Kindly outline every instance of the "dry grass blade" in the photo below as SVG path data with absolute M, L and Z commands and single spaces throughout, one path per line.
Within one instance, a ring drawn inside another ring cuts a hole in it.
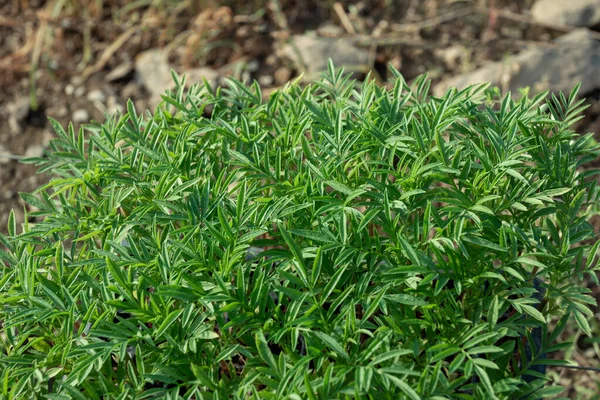
M 105 49 L 97 63 L 85 69 L 81 76 L 86 79 L 93 74 L 101 70 L 108 62 L 115 53 L 137 32 L 138 32 L 140 28 L 139 26 L 135 26 L 130 28 L 121 34 L 109 47 Z
M 422 29 L 429 28 L 460 18 L 463 18 L 477 11 L 473 6 L 467 6 L 456 10 L 453 10 L 438 16 L 411 23 L 403 24 L 392 24 L 391 26 L 395 33 L 405 32 L 414 32 Z
M 333 9 L 340 20 L 341 23 L 344 28 L 347 32 L 348 33 L 352 35 L 356 34 L 356 32 L 341 3 L 337 2 L 333 5 Z

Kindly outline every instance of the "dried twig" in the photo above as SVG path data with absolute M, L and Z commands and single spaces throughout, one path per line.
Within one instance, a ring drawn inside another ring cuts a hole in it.
M 382 46 L 393 46 L 400 45 L 412 47 L 427 48 L 434 48 L 438 46 L 432 43 L 428 43 L 416 38 L 412 37 L 401 37 L 397 35 L 388 35 L 377 38 L 372 37 L 364 35 L 356 35 L 347 39 L 352 41 L 356 44 L 360 46 L 369 46 L 373 45 Z
M 6 17 L 0 15 L 0 27 L 7 27 L 12 28 L 17 27 L 21 25 L 18 21 L 6 18 Z
M 574 365 L 561 365 L 557 366 L 553 366 L 551 367 L 562 368 L 578 370 L 582 370 L 589 371 L 600 372 L 600 368 L 596 367 L 572 366 Z
M 429 28 L 476 13 L 494 14 L 493 18 L 503 18 L 522 23 L 547 29 L 565 33 L 570 32 L 578 28 L 568 26 L 545 23 L 533 20 L 533 18 L 497 8 L 492 9 L 484 6 L 469 6 L 434 17 L 412 23 L 402 24 L 391 24 L 393 32 L 384 36 L 378 37 L 358 35 L 351 39 L 358 45 L 367 46 L 373 45 L 384 46 L 404 45 L 405 46 L 417 46 L 425 48 L 434 48 L 435 46 L 422 41 L 399 35 L 403 33 L 417 32 L 422 29 Z M 600 33 L 591 31 L 592 36 L 600 38 Z
M 285 31 L 289 30 L 288 22 L 286 17 L 282 10 L 278 0 L 270 0 L 267 6 L 269 10 L 273 13 L 274 19 L 279 28 Z
M 30 67 L 30 63 L 26 62 L 19 61 L 19 59 L 25 58 L 31 51 L 36 41 L 36 36 L 29 33 L 30 29 L 26 29 L 26 34 L 27 40 L 21 48 L 14 52 L 0 59 L 0 70 L 8 70 L 24 72 L 28 71 Z
M 91 29 L 90 16 L 88 8 L 84 8 L 85 21 L 83 25 L 83 50 L 82 59 L 78 67 L 78 71 L 82 69 L 89 63 L 92 58 Z
M 348 34 L 355 35 L 356 31 L 343 7 L 341 3 L 337 2 L 333 5 L 333 9 L 336 13 L 342 25 L 347 32 Z
M 535 20 L 531 16 L 523 15 L 506 10 L 497 8 L 494 11 L 498 17 L 525 24 L 527 25 L 540 27 L 545 29 L 552 30 L 562 33 L 569 33 L 577 29 L 582 29 L 579 27 L 569 26 L 552 23 L 547 23 Z M 600 33 L 589 29 L 589 33 L 595 38 L 600 39 Z M 487 8 L 482 8 L 478 7 L 476 11 L 487 13 L 491 11 Z
M 552 23 L 546 23 L 534 20 L 532 17 L 515 13 L 508 10 L 499 9 L 495 9 L 494 11 L 498 17 L 511 20 L 516 22 L 520 22 L 528 25 L 532 25 L 541 27 L 547 29 L 554 30 L 559 32 L 568 33 L 572 31 L 577 28 L 568 26 Z M 490 10 L 486 8 L 482 8 L 481 11 L 484 12 L 489 12 Z
M 87 79 L 91 75 L 101 70 L 107 64 L 110 59 L 127 41 L 134 34 L 139 30 L 139 26 L 135 26 L 130 28 L 119 36 L 109 47 L 105 49 L 97 63 L 90 67 L 86 68 L 82 74 L 83 79 Z
M 495 5 L 494 0 L 489 0 L 488 13 L 487 11 L 488 17 L 488 23 L 486 28 L 482 35 L 482 41 L 487 42 L 494 38 L 496 35 L 495 31 L 497 26 L 498 16 L 498 11 Z
M 412 20 L 414 17 L 415 16 L 418 3 L 418 1 L 416 0 L 410 0 L 410 2 L 407 8 L 406 15 L 406 19 L 408 20 Z
M 413 32 L 418 31 L 422 29 L 433 27 L 452 20 L 465 17 L 478 11 L 473 6 L 467 6 L 441 15 L 412 23 L 402 24 L 393 24 L 392 27 L 395 32 Z
M 27 158 L 26 156 L 9 154 L 10 153 L 0 153 L 0 160 L 5 159 L 17 161 L 23 160 L 23 159 Z

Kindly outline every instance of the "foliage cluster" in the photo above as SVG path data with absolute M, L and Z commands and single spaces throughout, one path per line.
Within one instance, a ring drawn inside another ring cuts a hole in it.
M 87 133 L 53 123 L 57 135 L 46 158 L 30 159 L 55 177 L 33 194 L 20 194 L 33 208 L 20 229 L 11 214 L 8 236 L 0 236 L 0 398 L 96 399 L 361 398 L 377 399 L 538 398 L 558 394 L 562 389 L 547 385 L 542 366 L 565 363 L 546 356 L 569 345 L 555 340 L 571 319 L 586 333 L 594 299 L 579 284 L 587 273 L 595 280 L 597 247 L 586 209 L 600 199 L 594 171 L 581 169 L 600 152 L 591 134 L 581 136 L 569 129 L 584 107 L 574 91 L 568 96 L 500 97 L 484 85 L 450 91 L 440 98 L 429 97 L 426 76 L 409 86 L 397 71 L 387 89 L 368 80 L 360 85 L 332 66 L 322 80 L 303 88 L 294 82 L 264 100 L 259 86 L 229 80 L 227 88 L 212 90 L 207 83 L 186 88 L 181 77 L 156 112 L 139 116 L 130 101 L 126 115 L 108 116 L 105 123 L 86 126 Z M 547 327 L 552 317 L 560 318 L 555 330 Z

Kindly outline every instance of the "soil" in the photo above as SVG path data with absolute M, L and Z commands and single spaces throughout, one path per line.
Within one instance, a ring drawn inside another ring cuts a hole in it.
M 48 176 L 37 174 L 34 166 L 20 163 L 14 156 L 41 156 L 53 135 L 46 116 L 51 116 L 64 125 L 75 119 L 76 130 L 88 119 L 102 121 L 105 113 L 122 110 L 128 98 L 133 98 L 138 111 L 148 107 L 148 92 L 136 78 L 133 67 L 137 55 L 148 49 L 168 48 L 171 65 L 181 69 L 203 66 L 214 68 L 223 73 L 233 73 L 240 62 L 254 62 L 256 67 L 242 78 L 259 80 L 265 86 L 274 88 L 299 74 L 289 61 L 279 56 L 278 50 L 289 36 L 314 29 L 349 35 L 348 25 L 343 20 L 344 14 L 355 33 L 369 36 L 376 32 L 392 40 L 368 46 L 374 54 L 372 67 L 383 79 L 387 79 L 387 64 L 397 67 L 408 81 L 425 72 L 436 82 L 444 78 L 477 68 L 489 60 L 497 61 L 534 43 L 547 43 L 564 33 L 564 28 L 532 23 L 528 12 L 534 0 L 394 0 L 340 1 L 342 14 L 337 11 L 333 1 L 307 0 L 191 0 L 187 2 L 132 2 L 125 0 L 88 1 L 84 0 L 5 0 L 0 3 L 0 231 L 4 232 L 9 211 L 14 208 L 18 221 L 22 221 L 24 204 L 19 197 L 18 192 L 30 192 L 48 180 Z M 599 398 L 598 372 L 551 369 L 550 376 L 570 389 L 561 396 L 584 399 Z M 600 325 L 596 322 L 593 326 L 597 335 L 594 340 L 571 337 L 578 344 L 569 356 L 581 366 L 600 366 Z M 600 90 L 586 95 L 591 106 L 575 128 L 580 132 L 600 132 Z M 461 18 L 460 11 L 467 6 L 477 7 L 477 11 Z M 595 228 L 600 233 L 600 219 L 595 219 Z M 593 293 L 600 299 L 600 290 L 596 287 Z

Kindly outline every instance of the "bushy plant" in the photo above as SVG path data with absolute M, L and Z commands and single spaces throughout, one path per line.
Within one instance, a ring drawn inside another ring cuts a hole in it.
M 349 398 L 364 399 L 536 398 L 558 394 L 562 389 L 547 385 L 542 366 L 566 363 L 548 356 L 570 344 L 555 341 L 571 319 L 590 335 L 587 318 L 595 301 L 580 284 L 586 274 L 595 282 L 597 243 L 585 209 L 600 198 L 594 172 L 581 168 L 600 154 L 591 134 L 581 136 L 568 129 L 585 107 L 576 98 L 577 87 L 569 96 L 497 97 L 482 84 L 436 98 L 428 96 L 429 81 L 421 76 L 411 88 L 396 70 L 388 90 L 368 79 L 361 85 L 331 66 L 321 81 L 305 87 L 292 83 L 263 100 L 260 87 L 229 80 L 228 87 L 213 91 L 207 83 L 187 88 L 175 74 L 176 87 L 155 112 L 139 116 L 130 101 L 126 115 L 107 117 L 106 123 L 87 126 L 89 137 L 52 121 L 57 134 L 47 157 L 30 160 L 55 177 L 33 194 L 20 194 L 35 209 L 27 214 L 20 230 L 12 213 L 0 256 L 0 391 L 2 398 L 95 399 L 228 399 L 308 399 Z M 555 316 L 559 321 L 552 330 L 548 325 Z

